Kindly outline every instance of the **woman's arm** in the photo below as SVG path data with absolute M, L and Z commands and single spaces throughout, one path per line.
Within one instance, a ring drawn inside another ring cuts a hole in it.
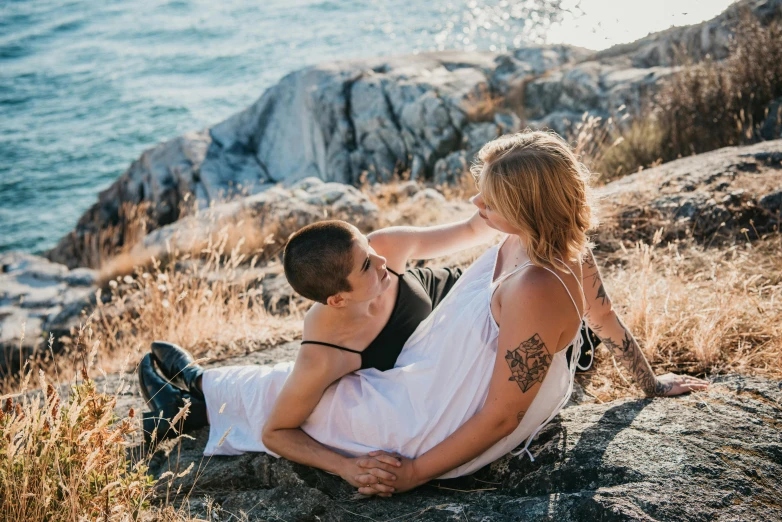
M 429 227 L 397 226 L 378 230 L 369 234 L 368 239 L 378 255 L 385 257 L 389 267 L 402 269 L 409 259 L 429 259 L 444 256 L 486 243 L 498 233 L 489 227 L 477 212 L 471 218 L 457 222 Z
M 563 340 L 563 333 L 571 329 L 574 336 L 577 331 L 579 318 L 561 284 L 549 273 L 532 269 L 516 280 L 507 282 L 501 305 L 500 329 L 497 354 L 487 400 L 479 411 L 448 438 L 414 460 L 402 459 L 403 466 L 395 472 L 398 478 L 394 483 L 397 492 L 409 490 L 446 473 L 475 458 L 515 430 L 538 392 L 550 366 L 555 351 L 569 340 Z M 359 482 L 375 483 L 372 477 L 362 475 L 357 478 Z M 373 494 L 373 486 L 359 488 L 360 493 Z M 373 452 L 369 455 L 380 455 L 384 452 Z M 521 315 L 525 321 L 517 321 Z
M 589 326 L 598 336 L 606 347 L 633 376 L 640 388 L 649 396 L 668 396 L 704 389 L 708 386 L 707 382 L 693 377 L 670 374 L 656 376 L 635 339 L 615 312 L 602 280 L 599 269 L 592 253 L 588 252 L 583 264 L 583 285 L 587 303 L 586 319 Z
M 338 475 L 356 487 L 366 484 L 355 481 L 353 477 L 366 472 L 366 467 L 372 467 L 372 475 L 386 482 L 394 482 L 395 474 L 388 472 L 399 466 L 399 461 L 391 456 L 386 456 L 349 458 L 332 451 L 313 439 L 300 429 L 301 424 L 308 418 L 320 400 L 327 387 L 347 372 L 335 365 L 333 358 L 326 356 L 319 350 L 309 350 L 302 348 L 292 371 L 285 383 L 263 428 L 262 441 L 267 448 L 287 459 L 305 465 L 319 468 Z M 393 492 L 394 488 L 377 484 L 378 491 L 387 494 Z

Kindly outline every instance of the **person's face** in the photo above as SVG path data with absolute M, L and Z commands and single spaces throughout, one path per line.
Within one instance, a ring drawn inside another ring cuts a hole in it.
M 348 302 L 364 302 L 375 298 L 388 289 L 391 283 L 390 274 L 386 267 L 386 259 L 378 255 L 368 242 L 367 237 L 356 230 L 352 248 L 353 268 L 347 279 L 353 290 L 349 292 L 342 292 L 330 298 L 329 304 L 333 306 L 343 306 Z
M 480 217 L 484 219 L 488 226 L 502 232 L 510 234 L 519 234 L 519 231 L 514 229 L 501 215 L 484 202 L 481 192 L 469 200 L 478 208 Z

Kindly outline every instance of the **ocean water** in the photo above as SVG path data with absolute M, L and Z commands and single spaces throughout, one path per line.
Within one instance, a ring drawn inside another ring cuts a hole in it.
M 249 104 L 286 73 L 305 66 L 326 61 L 442 49 L 501 50 L 531 42 L 562 41 L 596 49 L 631 40 L 674 24 L 692 23 L 717 15 L 731 0 L 581 0 L 425 0 L 261 0 L 257 1 L 159 0 L 0 0 L 0 250 L 44 251 L 72 229 L 81 214 L 96 201 L 96 197 L 146 149 L 163 140 L 219 122 Z

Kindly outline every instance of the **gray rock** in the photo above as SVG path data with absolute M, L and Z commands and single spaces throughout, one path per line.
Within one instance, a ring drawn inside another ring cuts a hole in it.
M 95 285 L 97 272 L 87 269 L 68 270 L 64 265 L 54 263 L 43 257 L 16 252 L 0 253 L 0 352 L 0 372 L 18 368 L 20 353 L 23 358 L 44 355 L 48 350 L 48 338 L 51 333 L 54 338 L 53 350 L 58 351 L 60 347 L 59 338 L 70 332 L 70 328 L 78 325 L 82 310 L 94 301 Z
M 259 231 L 268 229 L 283 245 L 289 235 L 305 225 L 327 218 L 346 220 L 363 230 L 369 231 L 377 228 L 379 221 L 379 211 L 376 205 L 369 200 L 367 196 L 354 187 L 334 182 L 324 183 L 316 178 L 306 178 L 294 184 L 288 189 L 277 187 L 233 202 L 216 205 L 196 215 L 181 219 L 175 223 L 156 229 L 145 236 L 134 251 L 140 252 L 144 250 L 154 253 L 166 252 L 170 248 L 178 248 L 185 251 L 219 231 L 223 226 L 243 220 L 256 223 Z
M 528 122 L 530 127 L 536 130 L 542 130 L 547 131 L 551 130 L 559 134 L 564 135 L 576 124 L 582 120 L 583 114 L 570 111 L 556 111 L 548 114 L 543 118 Z
M 427 188 L 415 194 L 409 201 L 413 204 L 420 204 L 422 203 L 429 204 L 433 203 L 444 204 L 446 203 L 446 199 L 441 193 L 436 190 L 431 188 Z
M 468 174 L 469 170 L 469 163 L 466 151 L 457 151 L 438 161 L 435 166 L 434 180 L 435 184 L 454 184 Z
M 495 116 L 494 121 L 497 125 L 499 134 L 501 135 L 519 132 L 523 127 L 521 118 L 515 112 L 498 112 Z
M 416 182 L 411 180 L 400 184 L 397 187 L 397 191 L 396 191 L 399 196 L 410 197 L 418 193 L 422 189 L 421 185 Z
M 760 198 L 759 203 L 760 207 L 774 214 L 774 213 L 779 214 L 782 209 L 782 191 L 778 191 L 773 193 L 768 194 Z
M 778 98 L 769 104 L 767 108 L 767 113 L 766 118 L 762 124 L 760 129 L 760 133 L 763 138 L 769 140 L 782 138 L 782 98 Z
M 601 227 L 597 233 L 615 234 L 617 230 L 628 239 L 649 241 L 659 228 L 664 225 L 664 241 L 688 237 L 714 245 L 737 239 L 754 238 L 780 229 L 780 201 L 779 182 L 782 165 L 782 139 L 741 147 L 729 147 L 698 155 L 679 159 L 623 178 L 608 184 L 600 190 L 602 199 L 609 208 L 613 205 L 619 216 L 618 227 Z M 608 249 L 613 240 L 604 235 L 601 245 Z
M 495 122 L 469 124 L 464 128 L 463 135 L 463 147 L 466 151 L 466 156 L 470 161 L 477 153 L 484 144 L 497 138 L 500 134 L 504 134 L 503 130 L 507 128 L 508 132 L 512 132 L 511 130 L 514 126 L 516 122 L 503 119 L 496 117 L 505 123 L 509 123 L 510 127 L 502 127 Z
M 273 277 L 265 277 L 262 282 L 263 297 L 266 308 L 275 313 L 283 312 L 289 309 L 291 305 L 295 303 L 299 309 L 306 306 L 309 301 L 297 295 L 282 273 Z

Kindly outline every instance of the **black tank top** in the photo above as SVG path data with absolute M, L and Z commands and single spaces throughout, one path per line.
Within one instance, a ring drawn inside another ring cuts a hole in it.
M 316 341 L 302 341 L 301 345 L 308 344 L 317 344 L 359 354 L 362 360 L 361 369 L 374 368 L 383 371 L 393 368 L 407 340 L 419 325 L 432 311 L 447 294 L 462 274 L 462 269 L 440 268 L 433 269 L 427 267 L 408 270 L 401 274 L 388 270 L 399 278 L 399 288 L 393 310 L 387 323 L 373 341 L 362 352 L 329 343 Z

